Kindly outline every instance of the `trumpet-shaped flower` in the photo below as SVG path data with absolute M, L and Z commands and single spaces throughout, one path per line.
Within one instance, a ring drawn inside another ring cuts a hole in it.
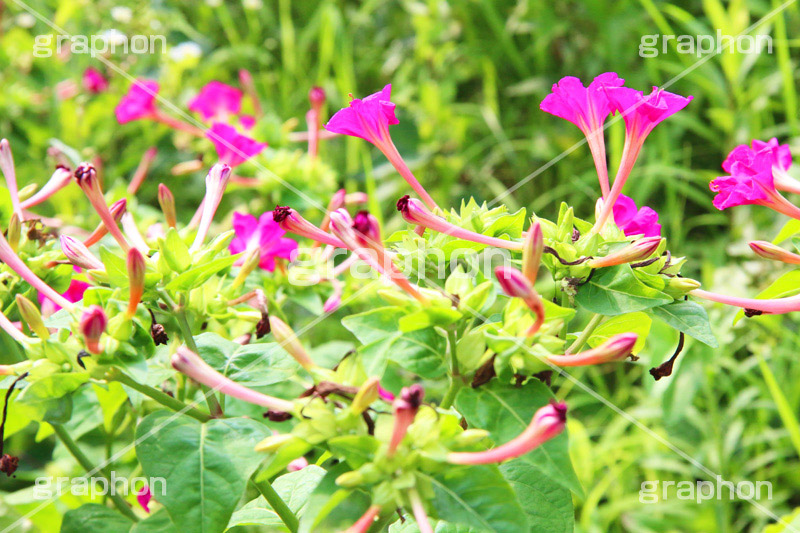
M 766 151 L 755 153 L 755 158 L 749 161 L 739 160 L 732 161 L 729 166 L 731 175 L 719 177 L 710 183 L 710 190 L 717 193 L 712 204 L 718 209 L 722 210 L 730 207 L 744 205 L 762 205 L 793 218 L 800 219 L 800 208 L 794 205 L 779 193 L 776 187 L 773 169 L 770 163 L 773 159 L 772 154 Z
M 211 81 L 205 85 L 195 97 L 188 104 L 189 109 L 200 114 L 204 120 L 217 119 L 223 119 L 228 115 L 236 115 L 241 111 L 242 91 L 234 87 L 218 81 Z
M 629 263 L 636 261 L 640 261 L 648 258 L 656 251 L 659 246 L 661 241 L 661 237 L 647 237 L 637 240 L 627 245 L 620 249 L 605 256 L 592 259 L 585 263 L 592 268 L 597 268 L 606 267 Z
M 349 106 L 342 109 L 333 115 L 324 128 L 329 132 L 362 138 L 373 144 L 382 151 L 389 161 L 431 210 L 437 205 L 413 174 L 397 150 L 391 138 L 388 126 L 400 123 L 395 114 L 395 105 L 391 100 L 391 87 L 389 83 L 381 91 L 361 99 L 352 99 Z
M 47 183 L 33 195 L 20 203 L 22 209 L 28 209 L 45 201 L 70 183 L 72 176 L 72 172 L 67 168 L 59 165 L 56 169 Z
M 241 134 L 232 126 L 218 122 L 214 122 L 211 128 L 204 133 L 213 143 L 221 162 L 233 167 L 237 166 L 262 152 L 267 147 L 267 143 L 261 143 L 251 138 Z
M 118 121 L 121 124 L 145 118 L 153 118 L 157 112 L 155 103 L 157 95 L 159 91 L 159 84 L 153 80 L 140 79 L 135 81 L 131 86 L 128 92 L 120 101 L 115 110 L 115 114 Z
M 209 230 L 210 226 L 228 183 L 231 171 L 230 167 L 226 164 L 222 163 L 216 163 L 209 171 L 205 179 L 206 191 L 198 224 L 198 230 L 192 245 L 189 251 L 196 251 L 202 244 Z
M 630 355 L 639 336 L 633 333 L 622 333 L 614 336 L 595 348 L 577 354 L 557 355 L 551 355 L 546 358 L 550 363 L 563 367 L 570 367 L 594 365 L 609 362 L 620 361 Z
M 292 239 L 284 237 L 286 231 L 274 220 L 273 211 L 264 212 L 257 220 L 253 215 L 234 212 L 233 217 L 233 227 L 236 235 L 229 245 L 230 252 L 234 254 L 259 248 L 260 252 L 259 268 L 272 272 L 275 268 L 275 258 L 292 259 L 298 247 L 298 243 Z M 240 266 L 244 259 L 240 258 L 236 264 Z
M 347 248 L 347 245 L 337 238 L 309 222 L 293 209 L 285 206 L 277 206 L 273 212 L 273 218 L 285 231 L 309 238 L 318 242 L 341 248 Z
M 582 83 L 578 78 L 569 76 L 561 79 L 558 83 L 553 85 L 551 93 L 547 95 L 540 105 L 542 110 L 571 122 L 577 126 L 585 135 L 597 169 L 603 196 L 607 196 L 609 192 L 609 185 L 604 138 L 602 130 L 603 124 L 612 110 L 607 94 L 603 91 L 603 87 L 621 87 L 625 81 L 618 77 L 616 73 L 608 72 L 595 77 L 588 87 L 584 87 Z
M 658 213 L 649 207 L 645 206 L 638 209 L 633 199 L 627 196 L 620 194 L 614 206 L 613 211 L 614 220 L 617 226 L 623 231 L 626 236 L 637 235 L 643 235 L 646 237 L 661 236 L 661 225 L 658 223 L 659 217 Z

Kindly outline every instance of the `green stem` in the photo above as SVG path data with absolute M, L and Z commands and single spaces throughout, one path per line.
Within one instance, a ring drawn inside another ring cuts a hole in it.
M 253 479 L 253 483 L 272 508 L 278 515 L 291 533 L 295 533 L 298 531 L 299 523 L 298 519 L 281 497 L 277 493 L 268 481 L 264 481 L 258 482 Z
M 207 414 L 199 410 L 194 408 L 156 388 L 138 382 L 133 379 L 116 368 L 109 370 L 107 377 L 111 380 L 117 381 L 139 392 L 170 409 L 174 411 L 184 413 L 202 422 L 208 421 L 211 417 Z
M 594 331 L 604 318 L 604 316 L 600 314 L 595 314 L 584 329 L 580 335 L 568 349 L 567 348 L 566 354 L 574 353 L 581 349 Z
M 448 330 L 448 342 L 450 355 L 451 371 L 450 381 L 448 389 L 441 402 L 440 407 L 447 409 L 451 407 L 458 392 L 464 385 L 464 380 L 461 378 L 457 355 L 457 338 L 455 328 Z
M 51 424 L 55 432 L 58 437 L 80 465 L 87 473 L 92 472 L 100 473 L 106 480 L 110 487 L 109 477 L 104 468 L 96 468 L 61 424 Z M 120 512 L 135 522 L 139 521 L 138 517 L 127 503 L 119 494 L 113 493 L 109 497 Z

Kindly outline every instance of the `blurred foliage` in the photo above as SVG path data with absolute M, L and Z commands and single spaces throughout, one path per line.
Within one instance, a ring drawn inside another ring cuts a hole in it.
M 155 186 L 162 180 L 177 194 L 179 215 L 188 221 L 203 193 L 201 172 L 179 177 L 169 175 L 172 166 L 201 154 L 211 160 L 210 143 L 188 141 L 149 121 L 117 125 L 112 110 L 131 82 L 88 55 L 36 58 L 32 53 L 35 36 L 55 33 L 35 12 L 70 34 L 98 35 L 113 28 L 127 34 L 165 34 L 168 48 L 166 54 L 108 56 L 127 75 L 159 79 L 162 95 L 181 109 L 203 84 L 214 79 L 235 85 L 239 68 L 251 70 L 265 113 L 278 130 L 295 120 L 303 130 L 309 87 L 320 84 L 328 93 L 328 115 L 347 102 L 349 93 L 363 97 L 391 81 L 401 123 L 392 130 L 399 148 L 433 196 L 454 205 L 464 196 L 504 203 L 513 211 L 523 206 L 553 218 L 564 199 L 590 217 L 598 191 L 594 167 L 577 128 L 538 110 L 539 102 L 561 76 L 576 75 L 585 81 L 602 72 L 615 71 L 635 88 L 669 84 L 669 91 L 696 96 L 690 106 L 651 134 L 625 193 L 657 210 L 672 247 L 690 258 L 685 271 L 708 286 L 742 295 L 754 293 L 780 274 L 775 266 L 751 260 L 744 240 L 771 237 L 785 221 L 760 208 L 715 211 L 707 187 L 728 151 L 736 144 L 776 136 L 800 152 L 796 70 L 800 43 L 800 4 L 794 3 L 772 15 L 783 4 L 776 0 L 691 0 L 673 3 L 650 0 L 592 0 L 553 2 L 542 0 L 364 1 L 305 0 L 176 2 L 32 0 L 24 4 L 12 0 L 0 7 L 0 135 L 11 140 L 21 184 L 44 182 L 54 165 L 47 148 L 62 143 L 77 150 L 79 158 L 100 158 L 106 183 L 127 183 L 146 148 L 157 145 L 160 155 L 138 198 L 155 207 Z M 732 324 L 735 312 L 714 307 L 710 314 L 722 347 L 715 350 L 689 339 L 675 376 L 655 383 L 645 370 L 670 357 L 677 339 L 672 331 L 654 323 L 643 364 L 632 369 L 587 369 L 573 373 L 596 394 L 559 378 L 553 381 L 558 398 L 570 391 L 572 453 L 586 496 L 577 501 L 577 531 L 759 531 L 773 520 L 762 509 L 784 516 L 800 505 L 797 422 L 779 411 L 780 404 L 796 417 L 800 409 L 798 324 L 792 317 L 761 317 Z M 294 163 L 302 146 L 290 146 L 277 135 L 264 161 L 267 169 L 305 191 L 318 188 L 321 199 L 337 182 L 352 191 L 377 186 L 377 201 L 388 220 L 403 184 L 374 149 L 354 138 L 323 142 L 322 156 L 332 169 L 327 181 L 313 180 Z M 743 501 L 708 501 L 701 504 L 673 498 L 654 504 L 640 504 L 638 493 L 642 481 L 709 479 L 688 457 L 726 479 L 771 481 L 774 497 L 760 508 Z M 774 37 L 772 54 L 725 53 L 703 58 L 676 52 L 674 39 L 658 57 L 641 58 L 638 49 L 643 34 L 734 35 L 747 29 Z M 23 430 L 9 440 L 14 448 L 27 450 L 17 479 L 0 481 L 2 490 L 19 489 L 46 469 L 49 475 L 64 474 L 70 462 L 61 448 L 51 461 L 52 445 Z M 287 193 L 275 184 L 256 194 L 234 193 L 226 198 L 227 207 L 270 208 Z M 85 223 L 86 206 L 77 188 L 61 192 L 49 209 L 75 223 Z M 110 91 L 93 96 L 80 89 L 81 74 L 88 65 L 103 70 L 111 79 Z M 29 518 L 40 531 L 53 531 L 60 518 L 53 504 Z M 615 123 L 608 135 L 613 170 L 622 147 L 623 127 Z M 16 512 L 0 499 L 0 528 L 17 518 Z M 73 82 L 78 93 L 65 99 L 58 92 Z M 2 360 L 14 358 L 12 346 L 5 342 Z M 622 417 L 596 395 L 631 415 Z

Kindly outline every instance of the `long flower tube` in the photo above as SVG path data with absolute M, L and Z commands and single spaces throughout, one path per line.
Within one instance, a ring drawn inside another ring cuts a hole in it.
M 657 236 L 639 239 L 633 242 L 619 250 L 602 257 L 592 259 L 586 262 L 586 265 L 592 268 L 597 268 L 606 267 L 629 263 L 642 260 L 651 256 L 659 246 L 662 238 Z
M 171 358 L 171 365 L 177 370 L 196 381 L 209 387 L 214 391 L 218 391 L 222 393 L 266 408 L 284 412 L 294 412 L 294 406 L 292 402 L 263 394 L 248 388 L 233 381 L 219 373 L 201 359 L 199 355 L 182 345 Z
M 74 310 L 73 304 L 48 285 L 31 270 L 16 254 L 4 236 L 0 232 L 0 260 L 41 294 L 50 299 L 61 307 L 66 309 L 71 312 Z
M 319 134 L 321 126 L 321 112 L 326 98 L 325 91 L 320 87 L 314 86 L 309 92 L 309 99 L 311 108 L 306 115 L 306 121 L 309 133 L 308 144 L 308 154 L 313 160 L 318 156 Z
M 269 323 L 271 332 L 281 347 L 295 359 L 304 369 L 309 370 L 316 368 L 317 366 L 300 343 L 295 333 L 290 326 L 275 316 L 269 316 Z
M 418 527 L 421 533 L 435 533 L 425 510 L 423 502 L 418 492 L 414 487 L 409 492 L 409 498 L 414 516 Z
M 141 159 L 127 188 L 128 194 L 134 195 L 142 185 L 149 171 L 151 166 L 157 155 L 157 147 L 151 147 L 146 150 Z
M 342 533 L 366 533 L 373 524 L 381 511 L 381 507 L 377 505 L 372 505 L 365 512 L 355 523 Z
M 19 343 L 25 346 L 32 343 L 35 339 L 27 336 L 21 331 L 7 318 L 5 314 L 0 311 L 0 329 L 4 330 L 7 334 Z M 3 368 L 12 368 L 7 366 L 3 365 Z M 9 373 L 4 375 L 10 375 Z
M 326 244 L 340 248 L 346 249 L 349 247 L 339 239 L 316 226 L 305 219 L 292 208 L 283 206 L 276 206 L 273 212 L 273 220 L 278 223 L 283 230 Z
M 406 221 L 416 225 L 425 227 L 452 237 L 501 248 L 517 251 L 522 251 L 524 246 L 523 242 L 516 242 L 483 235 L 457 226 L 430 211 L 423 203 L 407 195 L 399 199 L 397 203 L 397 209 Z
M 352 251 L 363 261 L 379 273 L 387 277 L 405 292 L 423 304 L 428 303 L 428 299 L 399 271 L 385 254 L 378 254 L 373 247 L 367 247 L 359 239 L 353 227 L 353 221 L 349 214 L 343 208 L 331 214 L 331 224 L 334 234 Z
M 753 311 L 768 314 L 783 314 L 793 312 L 800 311 L 800 295 L 782 298 L 772 299 L 767 299 L 745 298 L 730 296 L 699 289 L 695 289 L 688 294 L 703 299 L 736 307 L 740 307 L 746 311 Z
M 561 367 L 571 367 L 595 365 L 610 362 L 619 361 L 624 359 L 630 355 L 639 335 L 632 333 L 623 333 L 612 337 L 605 342 L 595 348 L 575 354 L 563 355 L 551 355 L 546 357 L 547 361 Z
M 420 384 L 416 384 L 403 388 L 399 397 L 394 400 L 393 404 L 394 422 L 393 431 L 390 440 L 387 453 L 390 456 L 394 454 L 405 436 L 409 427 L 413 422 L 420 407 L 425 393 L 424 389 Z
M 563 403 L 553 403 L 540 408 L 535 414 L 529 426 L 519 435 L 510 441 L 504 444 L 491 449 L 479 452 L 452 452 L 447 455 L 447 461 L 454 464 L 468 465 L 498 463 L 526 454 L 559 434 L 564 430 L 566 423 L 567 406 Z
M 198 250 L 204 241 L 223 195 L 232 169 L 227 164 L 221 163 L 216 163 L 209 171 L 205 180 L 206 186 L 206 193 L 203 202 L 202 214 L 201 214 L 195 239 L 190 248 L 190 253 Z
M 13 212 L 19 217 L 19 220 L 24 220 L 22 209 L 20 202 L 15 169 L 10 145 L 7 139 L 2 139 L 0 142 L 0 170 L 4 175 L 9 191 L 11 199 Z
M 114 217 L 106 204 L 95 168 L 91 163 L 82 163 L 76 170 L 74 174 L 78 184 L 84 192 L 93 207 L 100 217 L 106 228 L 126 253 L 130 248 L 130 246 L 117 225 Z
M 72 177 L 72 173 L 67 167 L 58 166 L 46 184 L 29 198 L 21 202 L 22 209 L 29 209 L 44 202 L 70 183 Z
M 121 220 L 120 220 L 124 235 L 129 239 L 133 246 L 135 248 L 144 253 L 148 252 L 150 248 L 141 234 L 133 218 L 133 214 L 129 211 L 122 215 Z
M 82 243 L 87 247 L 91 246 L 101 240 L 108 232 L 108 228 L 105 223 L 101 221 L 101 222 L 95 229 Z M 121 218 L 125 214 L 127 207 L 127 199 L 121 199 L 110 206 L 109 210 L 114 221 L 115 225 L 121 222 Z

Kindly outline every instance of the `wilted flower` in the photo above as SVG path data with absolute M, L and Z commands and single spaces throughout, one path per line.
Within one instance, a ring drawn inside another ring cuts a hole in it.
M 257 219 L 252 215 L 234 212 L 233 217 L 233 226 L 236 235 L 229 245 L 229 250 L 233 254 L 260 248 L 260 268 L 273 272 L 275 268 L 275 258 L 292 259 L 298 247 L 298 243 L 292 239 L 284 237 L 286 232 L 274 219 L 272 211 L 266 211 Z M 236 264 L 241 265 L 243 259 L 239 259 Z
M 67 168 L 59 165 L 54 172 L 51 177 L 45 185 L 29 198 L 21 202 L 21 209 L 28 209 L 43 202 L 52 196 L 57 192 L 70 183 L 72 176 L 72 172 Z
M 510 266 L 498 266 L 495 270 L 495 276 L 504 292 L 511 297 L 520 298 L 536 316 L 536 320 L 527 333 L 528 337 L 534 335 L 541 327 L 544 322 L 545 316 L 545 312 L 544 305 L 541 298 L 528 278 L 521 272 L 515 268 Z
M 68 260 L 75 266 L 86 269 L 95 269 L 100 270 L 104 269 L 103 263 L 89 251 L 85 245 L 73 237 L 66 235 L 61 235 L 60 240 L 61 248 Z
M 77 182 L 100 217 L 109 233 L 113 236 L 123 250 L 127 252 L 130 246 L 118 227 L 114 216 L 110 211 L 106 204 L 96 171 L 93 165 L 89 163 L 81 163 L 76 170 L 74 174 Z
M 309 222 L 293 209 L 285 206 L 277 206 L 273 212 L 273 218 L 285 231 L 309 238 L 318 242 L 341 248 L 347 248 L 347 245 L 337 238 Z

